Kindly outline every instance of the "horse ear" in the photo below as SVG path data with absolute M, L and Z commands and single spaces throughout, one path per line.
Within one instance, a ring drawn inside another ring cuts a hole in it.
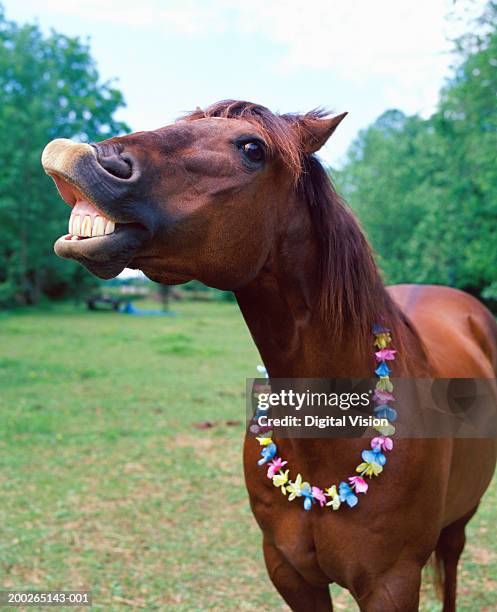
M 301 116 L 297 121 L 299 131 L 299 135 L 304 152 L 310 154 L 317 152 L 327 141 L 340 123 L 348 113 L 345 112 L 333 117 L 323 118 L 314 113 L 310 113 L 306 115 Z

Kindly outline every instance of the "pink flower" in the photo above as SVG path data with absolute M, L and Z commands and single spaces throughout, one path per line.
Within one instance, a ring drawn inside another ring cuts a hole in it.
M 371 443 L 371 447 L 373 450 L 378 447 L 384 451 L 389 451 L 393 449 L 393 441 L 391 438 L 383 436 L 379 436 L 372 439 Z
M 395 358 L 396 351 L 397 350 L 384 348 L 376 352 L 375 355 L 377 361 L 392 360 L 396 359 Z
M 318 487 L 313 486 L 311 490 L 313 498 L 317 500 L 319 503 L 322 508 L 326 503 L 326 498 L 323 490 Z
M 391 393 L 387 391 L 383 391 L 379 389 L 375 389 L 373 396 L 373 401 L 374 401 L 380 404 L 385 404 L 390 401 L 395 401 L 395 398 L 392 393 Z
M 368 489 L 368 485 L 366 482 L 362 477 L 358 476 L 354 476 L 348 478 L 349 481 L 354 488 L 356 493 L 366 493 Z
M 279 470 L 283 468 L 283 466 L 287 464 L 287 461 L 283 461 L 281 457 L 275 457 L 270 463 L 269 461 L 268 467 L 267 478 L 272 479 L 279 471 Z

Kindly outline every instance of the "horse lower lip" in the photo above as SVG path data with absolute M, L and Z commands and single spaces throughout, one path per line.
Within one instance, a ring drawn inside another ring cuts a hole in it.
M 118 224 L 115 232 L 109 235 L 73 240 L 66 235 L 59 238 L 54 245 L 54 250 L 59 257 L 76 260 L 85 266 L 89 271 L 103 279 L 109 279 L 117 276 L 138 253 L 150 238 L 150 234 L 146 228 L 137 224 Z
M 64 257 L 66 249 L 81 249 L 88 250 L 97 259 L 103 261 L 106 259 L 105 255 L 109 249 L 109 258 L 113 256 L 113 250 L 118 242 L 122 247 L 124 252 L 129 245 L 130 255 L 134 254 L 137 243 L 143 244 L 146 240 L 148 233 L 145 227 L 139 224 L 116 224 L 115 229 L 112 233 L 96 236 L 82 236 L 69 233 L 61 236 L 55 243 L 55 249 L 58 254 Z M 67 246 L 63 249 L 64 254 L 59 252 L 61 248 L 61 242 Z M 71 257 L 68 251 L 67 256 Z
M 64 235 L 60 238 L 62 238 L 66 241 L 80 242 L 93 240 L 96 238 L 106 238 L 110 236 L 112 234 L 105 235 L 91 236 L 93 237 L 87 236 L 81 236 L 69 234 Z
M 145 228 L 138 224 L 116 223 L 108 221 L 112 224 L 112 231 L 107 232 L 90 236 L 91 235 L 83 235 L 79 233 L 70 232 L 58 238 L 65 241 L 81 243 L 86 242 L 90 243 L 99 240 L 101 241 L 111 239 L 116 235 L 126 232 L 127 228 L 140 228 L 144 230 Z M 102 244 L 106 244 L 103 241 Z

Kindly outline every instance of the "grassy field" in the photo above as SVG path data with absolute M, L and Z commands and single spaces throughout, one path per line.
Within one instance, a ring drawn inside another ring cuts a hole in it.
M 130 607 L 149 610 L 257 610 L 286 609 L 267 578 L 260 550 L 260 534 L 250 512 L 242 475 L 241 452 L 243 432 L 245 378 L 254 376 L 259 357 L 235 305 L 226 303 L 175 303 L 176 317 L 140 317 L 63 308 L 54 310 L 0 315 L 0 588 L 45 589 L 91 589 L 96 610 L 115 610 Z M 461 573 L 460 610 L 496 610 L 497 592 L 496 482 L 472 524 Z M 423 595 L 423 610 L 440 610 L 427 579 Z M 336 610 L 356 610 L 348 596 L 334 587 Z M 200 431 L 193 424 L 207 420 L 216 421 L 216 427 Z M 228 425 L 226 420 L 238 420 L 240 424 Z

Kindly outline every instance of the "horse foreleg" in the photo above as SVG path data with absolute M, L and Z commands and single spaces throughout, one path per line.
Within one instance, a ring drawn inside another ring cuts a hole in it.
M 365 589 L 365 593 L 359 596 L 354 595 L 359 606 L 361 612 L 417 612 L 419 608 L 419 602 L 422 566 L 414 562 L 403 561 L 398 563 L 386 573 L 371 580 L 371 588 Z
M 443 612 L 456 612 L 457 577 L 457 569 L 459 560 L 465 545 L 465 527 L 467 523 L 475 513 L 477 508 L 442 530 L 436 548 L 436 555 L 437 561 L 441 562 L 443 566 Z
M 333 608 L 328 586 L 314 586 L 307 582 L 281 554 L 273 545 L 264 541 L 263 546 L 264 557 L 269 576 L 275 587 L 291 609 L 295 612 L 331 612 Z

